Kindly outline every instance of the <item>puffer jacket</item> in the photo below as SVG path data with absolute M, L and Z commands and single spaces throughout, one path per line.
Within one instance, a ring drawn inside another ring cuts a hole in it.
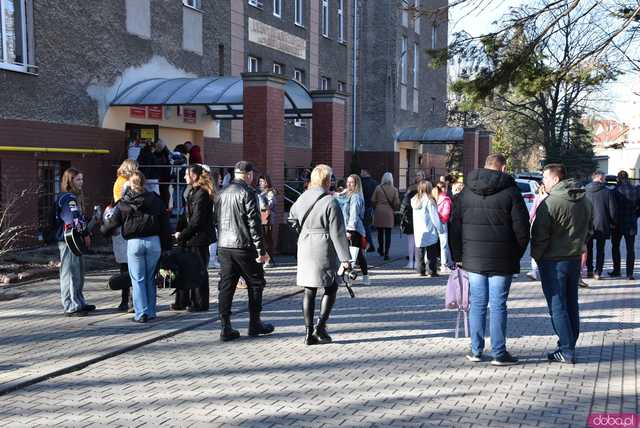
M 180 233 L 178 240 L 180 246 L 192 247 L 207 246 L 212 243 L 214 239 L 213 208 L 213 202 L 207 191 L 200 187 L 191 187 L 187 195 L 185 210 L 185 215 L 178 225 L 177 229 Z
M 640 213 L 640 187 L 631 185 L 629 182 L 625 182 L 618 185 L 615 190 L 615 194 L 617 202 L 617 212 L 618 216 L 616 226 L 621 234 L 637 235 L 637 220 Z
M 217 217 L 218 233 L 218 248 L 255 249 L 261 255 L 266 254 L 260 216 L 258 195 L 254 188 L 248 185 L 243 180 L 233 180 L 220 194 L 216 204 L 215 212 Z
M 467 176 L 464 191 L 454 200 L 452 214 L 449 226 L 449 241 L 453 259 L 457 262 L 461 262 L 465 270 L 485 275 L 511 275 L 520 272 L 520 261 L 528 245 L 530 232 L 529 221 L 529 214 L 522 196 L 516 185 L 514 178 L 507 174 L 489 169 L 479 169 L 473 171 Z
M 170 250 L 170 228 L 168 215 L 164 203 L 156 193 L 146 191 L 142 193 L 136 193 L 128 189 L 124 195 L 105 218 L 100 230 L 105 235 L 110 235 L 117 227 L 122 226 L 122 237 L 127 240 L 137 238 L 141 238 L 155 236 L 159 236 L 161 243 L 162 251 Z
M 617 205 L 614 192 L 606 188 L 606 184 L 601 182 L 594 181 L 588 184 L 585 188 L 586 192 L 586 196 L 591 202 L 593 206 L 593 238 L 600 239 L 608 239 L 611 235 L 611 228 L 614 227 L 617 221 Z

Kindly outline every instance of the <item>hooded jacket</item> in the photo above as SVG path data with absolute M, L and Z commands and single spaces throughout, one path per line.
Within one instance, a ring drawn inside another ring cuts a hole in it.
M 615 226 L 617 219 L 617 205 L 614 192 L 606 188 L 606 184 L 601 182 L 594 181 L 588 184 L 585 188 L 586 192 L 586 196 L 591 202 L 593 206 L 593 238 L 598 239 L 610 239 L 612 226 Z
M 422 248 L 437 244 L 440 234 L 445 232 L 438 213 L 436 203 L 427 196 L 420 196 L 417 194 L 412 197 L 410 202 L 412 210 L 413 226 L 413 231 L 416 248 Z
M 122 226 L 122 236 L 127 240 L 137 238 L 141 238 L 155 236 L 159 236 L 161 241 L 162 251 L 170 250 L 170 229 L 168 216 L 163 202 L 158 195 L 152 192 L 135 193 L 129 189 L 122 198 L 114 207 L 110 214 L 105 216 L 104 222 L 100 229 L 102 233 L 106 235 L 110 233 L 119 226 Z
M 453 259 L 457 262 L 461 262 L 465 270 L 486 275 L 510 275 L 520 272 L 520 260 L 526 250 L 529 240 L 529 215 L 523 198 L 516 185 L 514 178 L 507 174 L 489 169 L 479 169 L 471 172 L 466 179 L 465 188 L 458 197 L 454 198 L 453 209 L 449 226 L 449 241 Z
M 579 188 L 575 180 L 567 179 L 559 182 L 540 205 L 536 212 L 536 217 L 532 227 L 531 253 L 533 258 L 538 261 L 543 260 L 562 260 L 575 259 L 581 256 L 587 239 L 591 232 L 593 213 L 592 203 L 585 196 L 585 190 Z
M 615 193 L 617 204 L 617 213 L 618 215 L 616 227 L 618 228 L 620 234 L 637 235 L 637 220 L 640 213 L 640 187 L 631 185 L 627 180 L 616 187 Z

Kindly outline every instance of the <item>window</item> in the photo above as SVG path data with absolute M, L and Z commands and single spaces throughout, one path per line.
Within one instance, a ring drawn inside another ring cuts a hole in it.
M 28 71 L 28 64 L 29 60 L 27 38 L 26 0 L 0 0 L 0 68 L 18 71 Z
M 431 48 L 433 49 L 437 49 L 438 41 L 438 26 L 435 22 L 434 24 L 432 24 Z
M 255 57 L 249 56 L 248 58 L 248 62 L 247 71 L 250 72 L 258 72 L 259 70 L 259 59 Z
M 275 62 L 273 64 L 272 72 L 275 74 L 280 74 L 278 75 L 284 74 L 283 71 L 284 67 L 282 64 Z
M 408 12 L 407 8 L 409 7 L 409 4 L 407 0 L 402 0 L 401 5 L 402 10 L 401 13 L 401 23 L 403 27 L 408 27 Z
M 338 38 L 339 42 L 344 42 L 344 0 L 338 0 Z
M 248 0 L 249 5 L 259 8 L 263 9 L 263 5 L 262 1 L 258 0 Z
M 294 80 L 304 85 L 304 71 L 299 69 L 294 69 Z
M 408 45 L 407 36 L 402 36 L 401 43 L 400 63 L 400 67 L 401 83 L 406 85 L 408 74 L 407 65 L 407 61 L 408 51 L 407 53 Z
M 273 15 L 280 18 L 282 15 L 282 0 L 273 0 Z
M 202 10 L 202 0 L 183 0 L 183 4 L 190 7 L 198 10 Z
M 322 34 L 324 37 L 328 37 L 329 33 L 329 0 L 322 0 L 322 17 L 321 24 Z
M 414 24 L 414 29 L 415 33 L 420 34 L 420 29 L 421 19 L 421 15 L 420 17 L 419 15 L 415 17 Z M 420 0 L 415 0 L 415 4 L 416 10 L 420 11 Z
M 54 205 L 55 199 L 55 195 L 60 192 L 61 177 L 64 170 L 70 166 L 69 162 L 63 161 L 38 161 L 38 216 L 40 229 L 46 227 L 48 222 L 48 215 Z
M 294 0 L 294 14 L 295 24 L 299 26 L 304 26 L 303 13 L 304 15 L 303 6 L 303 1 L 305 0 Z
M 329 90 L 330 86 L 330 79 L 326 77 L 321 77 L 320 82 L 320 89 L 323 90 Z
M 413 61 L 413 86 L 414 88 L 418 88 L 418 82 L 419 76 L 418 78 L 419 68 L 419 46 L 418 44 L 414 44 Z
M 344 93 L 345 83 L 341 81 L 338 81 L 337 86 L 337 90 Z

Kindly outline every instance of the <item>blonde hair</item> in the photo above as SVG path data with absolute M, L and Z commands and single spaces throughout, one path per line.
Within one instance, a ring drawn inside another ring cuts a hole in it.
M 74 178 L 82 173 L 76 168 L 70 167 L 64 171 L 61 181 L 61 190 L 64 192 L 68 192 L 73 193 L 77 195 L 81 195 L 81 190 L 76 188 L 73 182 Z
M 331 181 L 332 173 L 332 168 L 329 166 L 324 164 L 320 164 L 315 167 L 311 173 L 309 185 L 311 187 L 326 187 L 330 185 Z
M 352 178 L 355 182 L 355 188 L 353 192 L 350 193 L 362 193 L 362 182 L 360 176 L 359 176 L 356 174 L 352 174 L 348 176 L 347 179 Z
M 392 186 L 394 185 L 394 181 L 393 176 L 391 172 L 385 172 L 382 177 L 381 181 L 381 185 L 385 185 L 387 184 Z
M 131 175 L 128 180 L 129 186 L 134 193 L 143 193 L 145 190 L 144 186 L 145 186 L 146 179 L 143 173 L 139 171 L 134 171 Z
M 433 190 L 433 186 L 431 182 L 427 180 L 423 180 L 418 183 L 417 190 L 417 195 L 418 199 L 422 199 L 424 195 L 425 196 L 426 196 L 431 200 L 435 202 L 435 200 L 432 194 Z
M 461 192 L 464 188 L 464 183 L 460 181 L 453 183 L 452 188 L 452 194 L 455 195 Z
M 125 159 L 121 164 L 117 170 L 117 176 L 126 178 L 130 178 L 134 172 L 138 171 L 138 164 L 136 160 L 130 159 Z

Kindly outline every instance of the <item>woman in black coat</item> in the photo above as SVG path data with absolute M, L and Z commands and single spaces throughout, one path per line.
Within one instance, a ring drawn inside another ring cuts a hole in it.
M 186 197 L 185 215 L 178 224 L 177 231 L 175 235 L 178 245 L 193 253 L 200 259 L 204 271 L 202 283 L 186 289 L 177 289 L 175 303 L 170 306 L 172 310 L 187 310 L 193 312 L 207 311 L 209 307 L 209 285 L 206 271 L 209 258 L 209 246 L 213 241 L 214 222 L 213 217 L 213 200 L 214 190 L 210 175 L 198 164 L 192 164 L 186 169 L 185 180 L 190 187 Z

